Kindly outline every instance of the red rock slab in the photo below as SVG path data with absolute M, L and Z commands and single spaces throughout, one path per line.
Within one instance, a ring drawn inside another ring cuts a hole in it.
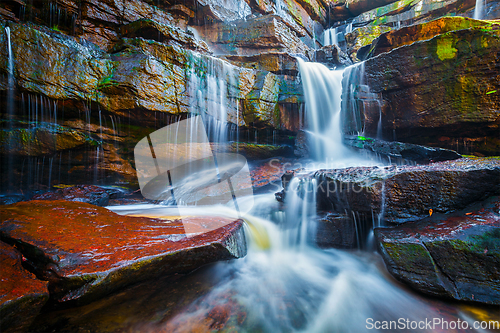
M 15 248 L 5 243 L 0 241 L 0 332 L 21 332 L 26 330 L 37 315 L 42 307 L 48 299 L 48 282 L 39 280 L 34 275 L 23 268 L 22 263 L 22 255 Z
M 79 202 L 57 201 L 39 201 L 35 200 L 1 207 L 0 235 L 3 240 L 17 246 L 37 273 L 48 280 L 51 298 L 60 302 L 75 300 L 82 303 L 96 299 L 132 283 L 175 273 L 183 273 L 211 262 L 240 257 L 246 255 L 246 245 L 242 227 L 243 221 L 216 217 L 187 217 L 182 220 L 165 220 L 140 217 L 122 216 L 101 207 Z M 187 237 L 184 230 L 185 225 L 192 233 Z

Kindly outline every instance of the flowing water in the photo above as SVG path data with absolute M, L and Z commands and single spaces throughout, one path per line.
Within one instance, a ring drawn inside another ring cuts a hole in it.
M 292 179 L 283 209 L 274 198 L 274 193 L 249 196 L 239 201 L 240 211 L 235 211 L 231 205 L 221 205 L 185 207 L 183 215 L 212 215 L 244 218 L 249 252 L 245 258 L 219 264 L 212 268 L 212 273 L 220 278 L 218 283 L 209 291 L 195 301 L 180 310 L 173 316 L 154 323 L 140 324 L 134 327 L 136 331 L 159 332 L 227 331 L 250 332 L 357 332 L 371 331 L 376 322 L 402 326 L 435 318 L 469 320 L 466 316 L 458 312 L 447 314 L 438 311 L 426 301 L 399 286 L 388 276 L 380 262 L 380 258 L 373 252 L 326 250 L 317 248 L 313 241 L 316 230 L 316 181 L 298 176 Z M 329 71 L 325 66 L 299 61 L 306 99 L 309 127 L 317 160 L 333 159 L 336 165 L 356 163 L 369 164 L 374 163 L 355 156 L 342 145 L 340 131 L 340 100 L 342 71 Z M 121 214 L 145 215 L 152 217 L 172 216 L 177 208 L 159 205 L 140 205 L 136 206 L 109 207 Z M 413 325 L 406 331 L 436 332 L 426 327 L 415 330 Z M 380 225 L 383 213 L 374 224 Z M 248 212 L 242 216 L 241 211 Z
M 375 254 L 369 253 L 318 249 L 309 241 L 314 230 L 315 199 L 311 188 L 316 184 L 312 181 L 301 187 L 304 193 L 295 193 L 287 198 L 285 211 L 281 212 L 271 193 L 252 197 L 254 204 L 249 214 L 245 215 L 247 240 L 249 248 L 247 256 L 241 259 L 219 264 L 212 268 L 212 274 L 220 276 L 220 281 L 211 290 L 167 320 L 160 323 L 147 323 L 135 327 L 136 331 L 165 332 L 217 331 L 226 324 L 228 331 L 249 332 L 365 332 L 375 322 L 416 322 L 441 318 L 448 320 L 467 319 L 464 315 L 444 315 L 418 297 L 403 289 L 388 277 Z M 122 207 L 114 210 L 120 213 L 154 216 L 171 216 L 171 207 L 143 206 Z M 224 206 L 190 207 L 190 215 L 211 215 L 237 217 L 238 213 Z M 213 315 L 220 312 L 224 314 L 222 319 Z M 413 331 L 432 332 L 436 330 L 423 329 Z M 296 179 L 295 183 L 308 181 Z
M 474 9 L 474 14 L 473 18 L 476 19 L 482 19 L 484 15 L 484 12 L 485 0 L 476 0 L 475 11 Z
M 324 43 L 323 41 L 323 46 L 334 45 L 338 45 L 338 35 L 337 37 L 338 32 L 338 28 L 336 27 L 334 28 L 330 28 L 324 31 L 323 37 Z
M 7 80 L 8 85 L 7 88 L 7 116 L 8 122 L 7 127 L 10 131 L 13 126 L 14 104 L 15 83 L 14 76 L 14 63 L 11 40 L 11 34 L 10 27 L 6 26 L 5 29 L 7 44 L 8 55 Z M 6 177 L 7 177 L 9 183 L 9 187 L 11 187 L 13 178 L 14 180 L 13 171 L 13 157 L 9 154 L 7 157 L 6 165 L 7 173 Z M 8 143 L 9 146 L 13 144 L 10 139 Z

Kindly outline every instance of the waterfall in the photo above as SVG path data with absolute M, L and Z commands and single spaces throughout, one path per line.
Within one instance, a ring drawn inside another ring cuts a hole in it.
M 359 69 L 364 70 L 364 66 L 355 65 L 351 66 L 344 70 L 330 70 L 325 66 L 318 63 L 306 62 L 298 58 L 300 75 L 304 92 L 306 113 L 306 132 L 308 135 L 308 144 L 311 157 L 316 161 L 320 163 L 325 163 L 330 168 L 337 168 L 358 165 L 375 165 L 374 161 L 363 158 L 354 152 L 345 147 L 342 141 L 342 121 L 341 116 L 343 88 L 342 82 L 343 76 L 350 77 L 350 73 L 354 71 L 360 76 Z M 347 105 L 346 109 L 356 113 L 357 108 L 352 105 Z M 352 89 L 352 85 L 347 84 L 347 89 Z
M 158 323 L 158 327 L 134 328 L 144 332 L 175 331 L 175 327 L 191 327 L 202 324 L 214 312 L 224 309 L 231 318 L 239 316 L 240 311 L 245 313 L 245 319 L 234 323 L 236 331 L 253 332 L 367 332 L 367 317 L 378 321 L 389 320 L 397 321 L 399 317 L 417 321 L 440 316 L 433 308 L 391 282 L 380 268 L 380 257 L 367 253 L 361 256 L 338 250 L 320 250 L 306 241 L 312 230 L 308 227 L 313 216 L 311 209 L 314 205 L 314 181 L 296 179 L 292 186 L 297 188 L 296 195 L 290 195 L 286 200 L 287 209 L 284 215 L 278 214 L 279 204 L 273 200 L 273 193 L 254 196 L 253 208 L 243 217 L 247 223 L 246 231 L 249 248 L 247 256 L 238 260 L 223 262 L 212 268 L 211 275 L 220 277 L 220 282 L 207 293 L 165 322 Z M 133 205 L 135 206 L 108 207 L 121 214 L 143 215 L 153 217 L 172 216 L 172 207 L 148 205 Z M 238 214 L 227 207 L 219 205 L 201 208 L 192 207 L 184 212 L 192 216 L 229 216 L 237 219 Z M 228 308 L 227 304 L 238 304 L 238 308 Z
M 474 9 L 474 14 L 473 18 L 478 20 L 483 18 L 484 14 L 484 10 L 485 0 L 476 0 L 475 11 Z
M 15 80 L 14 82 L 14 63 L 11 40 L 11 34 L 10 27 L 6 26 L 5 30 L 7 42 L 8 58 L 7 73 L 8 77 L 7 84 L 7 99 L 6 103 L 7 111 L 7 128 L 12 131 L 13 127 L 14 107 Z M 8 183 L 7 187 L 7 191 L 12 191 L 15 178 L 14 177 L 14 172 L 13 168 L 14 162 L 12 154 L 7 154 L 7 159 L 1 164 L 6 163 L 5 167 L 7 171 L 5 175 Z M 15 143 L 10 138 L 6 145 L 11 146 Z
M 326 30 L 325 30 L 323 34 L 323 38 L 324 42 L 323 41 L 323 46 L 334 45 L 338 45 L 338 38 L 337 33 L 338 35 L 338 29 L 336 28 L 330 28 Z
M 5 27 L 5 31 L 7 39 L 8 59 L 8 64 L 7 73 L 8 77 L 7 98 L 7 107 L 9 123 L 9 128 L 13 127 L 12 126 L 12 119 L 14 112 L 14 91 L 15 87 L 14 76 L 14 62 L 11 41 L 11 34 L 10 27 Z
M 235 318 L 244 313 L 244 320 L 234 320 L 234 327 L 239 331 L 282 332 L 367 332 L 367 317 L 377 321 L 396 321 L 400 318 L 417 321 L 440 316 L 433 308 L 391 282 L 380 268 L 380 258 L 367 252 L 362 255 L 332 249 L 323 251 L 310 242 L 316 235 L 315 225 L 317 181 L 298 175 L 290 182 L 283 209 L 275 199 L 273 193 L 238 198 L 239 212 L 230 203 L 204 206 L 180 206 L 181 216 L 222 216 L 244 219 L 248 246 L 248 255 L 240 260 L 219 263 L 210 274 L 221 277 L 217 285 L 173 317 L 159 323 L 157 327 L 148 326 L 143 332 L 174 331 L 179 327 L 194 327 L 203 324 L 210 315 L 221 309 L 227 310 L 227 316 Z M 346 166 L 353 166 L 352 153 L 343 146 L 340 125 L 340 104 L 342 71 L 331 71 L 320 64 L 308 63 L 298 60 L 306 98 L 308 126 L 318 160 L 334 157 Z M 136 216 L 163 217 L 174 216 L 173 207 L 157 205 L 136 205 L 109 208 L 121 214 L 132 214 Z M 202 174 L 194 173 L 194 180 L 199 184 Z M 360 222 L 359 215 L 352 211 L 356 221 Z M 185 142 L 197 141 L 187 136 Z M 237 304 L 236 308 L 227 307 L 231 304 Z M 150 141 L 155 142 L 154 133 Z
M 302 59 L 298 59 L 300 73 L 303 85 L 306 107 L 307 126 L 309 137 L 309 142 L 313 158 L 320 161 L 331 161 L 345 158 L 350 152 L 343 146 L 342 141 L 340 122 L 340 115 L 343 71 L 331 71 L 324 65 L 317 63 L 304 62 Z

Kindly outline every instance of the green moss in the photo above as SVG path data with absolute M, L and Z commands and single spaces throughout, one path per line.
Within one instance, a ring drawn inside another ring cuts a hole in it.
M 439 38 L 437 41 L 437 48 L 436 53 L 441 61 L 442 61 L 455 58 L 456 54 L 458 50 L 454 47 L 454 38 L 450 36 L 443 36 L 443 38 Z
M 422 244 L 404 243 L 400 244 L 396 243 L 388 243 L 386 242 L 382 244 L 386 248 L 387 253 L 392 259 L 396 261 L 398 265 L 402 265 L 403 267 L 412 265 L 417 264 L 427 263 L 432 265 L 429 254 L 426 249 Z
M 97 88 L 99 90 L 109 87 L 113 86 L 117 86 L 119 83 L 119 82 L 112 79 L 113 74 L 111 74 L 98 83 Z

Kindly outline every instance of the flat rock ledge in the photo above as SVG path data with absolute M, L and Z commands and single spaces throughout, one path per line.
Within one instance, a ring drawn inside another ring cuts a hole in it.
M 470 301 L 500 305 L 500 197 L 495 197 L 477 207 L 451 215 L 433 216 L 418 222 L 409 223 L 392 228 L 375 228 L 375 235 L 378 245 L 378 249 L 382 256 L 390 273 L 399 280 L 419 291 L 427 294 L 464 301 Z
M 121 216 L 104 208 L 81 202 L 35 200 L 4 206 L 0 210 L 0 240 L 17 248 L 25 258 L 24 265 L 40 279 L 48 282 L 51 303 L 56 304 L 67 302 L 80 305 L 100 298 L 107 294 L 138 282 L 179 273 L 186 273 L 203 265 L 217 261 L 238 258 L 246 255 L 246 244 L 242 226 L 244 221 L 217 217 L 189 217 L 173 220 L 154 219 L 142 217 Z M 185 230 L 190 230 L 187 236 Z
M 48 288 L 48 282 L 39 280 L 32 274 L 23 268 L 22 263 L 22 254 L 12 246 L 0 241 L 0 331 L 5 333 L 10 332 L 21 332 L 26 330 L 49 298 Z
M 342 213 L 352 211 L 370 218 L 373 214 L 382 215 L 384 220 L 391 223 L 402 223 L 419 220 L 428 216 L 431 209 L 436 213 L 449 213 L 496 195 L 500 195 L 500 157 L 477 158 L 469 157 L 449 161 L 432 163 L 425 165 L 413 165 L 374 167 L 353 167 L 342 169 L 321 170 L 313 172 L 294 175 L 305 180 L 310 179 L 316 179 L 317 185 L 317 203 L 319 211 L 328 211 L 336 213 Z M 288 190 L 291 174 L 284 174 L 282 180 L 285 190 L 276 194 L 278 200 L 283 201 Z M 298 188 L 299 194 L 302 189 Z

